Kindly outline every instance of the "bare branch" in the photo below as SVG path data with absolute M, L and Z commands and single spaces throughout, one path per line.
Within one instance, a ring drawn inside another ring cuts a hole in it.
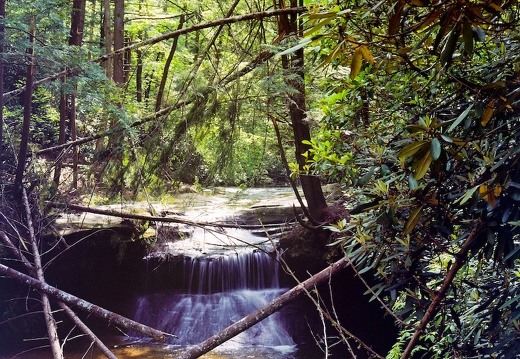
M 315 286 L 323 282 L 333 275 L 341 271 L 347 266 L 347 262 L 343 258 L 333 264 L 329 267 L 314 275 L 305 281 L 299 284 L 277 298 L 270 303 L 243 318 L 211 337 L 205 340 L 201 343 L 190 348 L 176 357 L 179 359 L 192 359 L 197 358 L 213 349 L 256 324 L 274 313 L 278 311 Z
M 92 332 L 88 326 L 84 324 L 78 316 L 63 302 L 58 302 L 59 305 L 65 312 L 78 328 L 86 334 L 96 345 L 105 356 L 110 359 L 118 359 L 101 340 Z
M 455 261 L 444 279 L 444 282 L 426 311 L 419 325 L 415 329 L 414 335 L 410 340 L 406 348 L 401 356 L 401 359 L 406 359 L 410 357 L 413 350 L 417 344 L 427 325 L 431 320 L 436 312 L 438 306 L 444 298 L 447 291 L 451 285 L 457 273 L 466 261 L 470 246 L 477 235 L 483 229 L 483 223 L 478 226 L 472 231 L 458 253 Z
M 191 221 L 177 217 L 166 217 L 142 215 L 130 213 L 119 212 L 112 210 L 106 210 L 90 207 L 71 204 L 63 204 L 54 202 L 50 202 L 49 205 L 53 207 L 65 207 L 71 210 L 117 217 L 122 218 L 157 222 L 172 223 L 176 223 L 190 225 L 198 227 L 211 227 L 230 228 L 253 229 L 257 229 L 273 227 L 279 227 L 280 224 L 245 225 L 230 223 L 206 222 Z
M 131 51 L 140 47 L 155 44 L 174 37 L 208 28 L 249 20 L 259 20 L 268 17 L 278 16 L 284 14 L 293 14 L 307 12 L 307 7 L 295 7 L 293 8 L 289 8 L 274 10 L 251 13 L 207 22 L 180 29 L 137 43 L 124 47 L 113 52 L 104 55 L 96 59 L 95 61 L 100 62 L 107 60 L 107 59 L 116 55 L 127 51 Z
M 68 293 L 60 290 L 46 283 L 40 281 L 4 265 L 0 263 L 0 273 L 10 278 L 14 279 L 31 287 L 39 290 L 69 305 L 85 311 L 95 316 L 108 321 L 129 330 L 132 330 L 155 340 L 163 342 L 169 337 L 176 337 L 175 335 L 163 332 L 152 328 L 107 310 Z

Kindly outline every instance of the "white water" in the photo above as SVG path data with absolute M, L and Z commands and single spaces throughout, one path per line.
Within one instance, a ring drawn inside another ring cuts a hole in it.
M 216 257 L 185 257 L 170 267 L 172 272 L 172 276 L 184 283 L 170 283 L 172 287 L 182 288 L 180 289 L 153 293 L 136 298 L 134 320 L 175 335 L 179 338 L 169 340 L 169 344 L 186 346 L 199 343 L 259 308 L 263 307 L 288 289 L 280 288 L 278 263 L 267 254 L 262 252 L 250 252 L 237 253 Z M 247 347 L 264 347 L 283 352 L 289 352 L 295 349 L 295 343 L 285 327 L 282 313 L 276 313 L 222 345 L 218 350 L 238 350 Z

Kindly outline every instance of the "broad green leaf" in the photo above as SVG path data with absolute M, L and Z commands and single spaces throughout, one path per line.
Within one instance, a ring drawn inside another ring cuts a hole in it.
M 464 120 L 467 116 L 470 111 L 473 107 L 473 104 L 471 104 L 462 114 L 454 121 L 448 129 L 447 131 L 450 132 Z
M 424 176 L 427 172 L 431 164 L 432 160 L 431 152 L 427 151 L 423 157 L 418 161 L 413 166 L 415 170 L 414 176 L 416 180 L 418 180 L 424 177 Z
M 321 21 L 316 24 L 310 29 L 304 32 L 304 37 L 306 37 L 316 32 L 329 23 L 335 18 L 333 17 L 326 17 L 325 19 Z
M 481 121 L 481 125 L 484 127 L 488 124 L 494 112 L 495 101 L 493 98 L 488 104 L 485 109 L 482 117 L 480 123 Z
M 404 227 L 403 232 L 406 235 L 411 233 L 412 231 L 416 226 L 418 222 L 421 217 L 421 212 L 423 208 L 423 206 L 419 206 L 414 209 L 411 213 L 409 218 Z
M 318 19 L 329 18 L 334 18 L 338 16 L 338 13 L 336 12 L 320 12 L 318 13 L 313 13 L 308 15 L 308 18 L 312 20 Z
M 452 60 L 453 54 L 456 48 L 457 43 L 460 33 L 460 29 L 457 27 L 453 29 L 452 30 L 444 47 L 441 53 L 440 60 L 442 66 L 446 66 L 450 64 Z
M 371 64 L 374 63 L 374 58 L 372 54 L 368 48 L 367 49 L 366 45 L 362 45 L 358 48 L 361 53 L 364 59 Z
M 298 50 L 303 48 L 309 45 L 314 42 L 321 40 L 325 35 L 321 34 L 320 34 L 307 38 L 305 38 L 300 41 L 296 45 L 277 54 L 277 56 L 281 56 L 293 53 Z
M 441 145 L 438 139 L 436 138 L 434 138 L 431 143 L 430 149 L 431 155 L 433 160 L 437 160 L 440 156 L 442 150 Z
M 417 141 L 408 145 L 399 151 L 398 156 L 399 158 L 404 159 L 414 155 L 416 153 L 420 150 L 425 146 L 428 145 L 428 141 Z
M 355 79 L 361 70 L 363 56 L 359 48 L 357 48 L 352 58 L 351 62 L 351 66 L 350 77 L 352 80 Z
M 473 29 L 471 23 L 466 19 L 463 24 L 463 35 L 465 51 L 467 55 L 471 57 L 473 53 Z
M 408 182 L 410 190 L 413 191 L 419 187 L 417 186 L 419 186 L 417 181 L 413 176 L 411 173 L 408 177 Z
M 480 185 L 478 185 L 470 189 L 459 199 L 454 202 L 459 202 L 461 205 L 467 202 L 473 195 L 478 188 L 479 190 Z
M 474 33 L 477 38 L 480 42 L 485 42 L 486 38 L 486 34 L 485 32 L 480 26 L 476 25 L 474 27 Z

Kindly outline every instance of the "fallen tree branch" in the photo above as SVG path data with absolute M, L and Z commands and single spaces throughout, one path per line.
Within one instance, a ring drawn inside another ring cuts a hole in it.
M 151 45 L 188 33 L 208 28 L 249 20 L 259 20 L 268 17 L 278 16 L 284 14 L 293 14 L 307 12 L 307 7 L 291 7 L 293 8 L 288 8 L 258 12 L 235 16 L 211 21 L 176 30 L 169 33 L 164 34 L 124 47 L 112 52 L 99 57 L 93 61 L 98 62 L 106 61 L 109 58 L 121 53 L 132 51 L 140 47 Z
M 261 321 L 284 307 L 290 303 L 310 289 L 326 280 L 331 276 L 342 270 L 347 266 L 347 262 L 343 258 L 333 264 L 329 267 L 314 275 L 277 298 L 267 305 L 250 314 L 224 329 L 201 343 L 190 348 L 175 358 L 180 359 L 192 359 L 197 358 L 215 348 Z
M 247 229 L 254 229 L 275 228 L 280 226 L 282 224 L 243 225 L 231 223 L 206 222 L 192 221 L 176 217 L 163 217 L 120 212 L 112 210 L 107 210 L 85 206 L 70 204 L 63 204 L 55 202 L 47 203 L 52 207 L 62 208 L 64 207 L 76 211 L 91 213 L 122 218 L 167 223 L 176 223 L 189 225 L 203 228 L 206 227 L 234 228 Z
M 69 305 L 85 311 L 95 316 L 113 323 L 126 329 L 135 331 L 147 337 L 152 338 L 157 341 L 164 342 L 169 337 L 177 338 L 175 335 L 163 332 L 139 323 L 86 301 L 80 298 L 58 289 L 46 283 L 40 281 L 0 263 L 0 273 L 8 277 L 16 280 L 33 288 L 37 289 L 50 296 Z
M 34 231 L 31 208 L 30 207 L 26 189 L 22 186 L 22 198 L 29 235 L 29 239 L 33 256 L 33 273 L 38 281 L 44 284 L 46 284 L 38 245 Z M 50 303 L 47 293 L 43 292 L 40 295 L 49 341 L 49 342 L 54 359 L 63 359 L 64 357 L 62 349 L 60 345 L 56 321 L 52 313 L 52 309 Z
M 65 312 L 78 328 L 90 338 L 96 345 L 105 356 L 110 359 L 118 359 L 102 341 L 92 332 L 88 326 L 84 324 L 78 316 L 63 302 L 58 302 L 59 305 Z

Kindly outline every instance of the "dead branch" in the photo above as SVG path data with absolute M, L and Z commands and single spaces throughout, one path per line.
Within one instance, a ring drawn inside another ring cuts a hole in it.
M 45 78 L 33 82 L 33 87 L 36 87 L 47 82 L 57 79 L 66 75 L 70 74 L 70 70 L 68 69 L 61 72 L 57 73 Z M 25 89 L 25 85 L 15 90 L 4 93 L 2 97 L 3 97 L 4 100 L 19 94 L 23 93 Z
M 65 312 L 78 328 L 86 334 L 96 345 L 105 356 L 110 359 L 118 359 L 101 340 L 92 332 L 88 326 L 84 324 L 78 316 L 63 302 L 59 302 L 58 304 Z
M 77 211 L 97 214 L 122 218 L 167 223 L 176 223 L 200 227 L 240 228 L 241 229 L 252 229 L 275 228 L 280 226 L 280 224 L 243 225 L 231 223 L 205 222 L 192 221 L 176 217 L 166 217 L 143 215 L 129 213 L 125 213 L 112 210 L 106 210 L 85 206 L 70 204 L 63 204 L 54 202 L 50 202 L 49 205 L 53 207 L 65 207 L 71 210 Z
M 421 320 L 420 324 L 416 328 L 413 336 L 408 343 L 406 348 L 401 356 L 401 359 L 408 359 L 411 355 L 412 351 L 417 344 L 427 325 L 433 317 L 437 310 L 438 306 L 444 298 L 447 291 L 451 285 L 458 271 L 464 264 L 466 262 L 470 247 L 473 241 L 483 228 L 483 223 L 478 226 L 472 231 L 456 256 L 456 259 L 446 276 L 441 287 L 435 296 Z
M 292 7 L 294 8 L 289 8 L 258 12 L 215 20 L 180 29 L 137 43 L 127 46 L 97 58 L 95 61 L 100 62 L 107 60 L 109 58 L 121 53 L 133 50 L 143 46 L 152 45 L 168 39 L 192 32 L 208 28 L 230 24 L 242 21 L 253 20 L 260 20 L 264 18 L 278 16 L 284 14 L 293 14 L 307 12 L 307 7 Z
M 28 232 L 29 230 L 29 236 L 33 257 L 33 266 L 36 279 L 41 283 L 46 284 L 42 266 L 41 259 L 32 221 L 32 215 L 29 203 L 26 189 L 22 186 L 22 199 L 25 210 Z M 54 359 L 64 359 L 63 352 L 60 345 L 56 322 L 52 313 L 52 310 L 48 296 L 46 293 L 41 293 L 41 300 L 51 349 Z
M 385 359 L 377 353 L 359 338 L 345 328 L 337 319 L 337 314 L 336 319 L 330 314 L 328 310 L 325 310 L 309 291 L 308 289 L 305 289 L 305 293 L 317 308 L 323 308 L 319 309 L 320 313 L 325 319 L 329 321 L 343 338 L 345 334 L 352 339 L 361 347 L 362 347 L 374 357 L 380 359 Z M 294 274 L 290 269 L 287 263 L 281 257 L 281 262 L 284 267 L 286 272 L 292 276 L 295 281 L 299 282 L 298 278 Z M 343 259 L 345 262 L 347 266 L 351 261 L 347 256 Z M 346 341 L 345 341 L 349 348 L 350 348 L 350 344 Z
M 128 330 L 132 330 L 157 341 L 164 342 L 169 337 L 177 337 L 174 335 L 157 330 L 105 309 L 54 287 L 4 265 L 0 263 L 0 273 L 8 277 L 16 280 L 31 287 L 39 290 L 52 297 L 69 305 L 85 311 L 97 317 L 122 327 Z
M 343 258 L 333 264 L 329 267 L 316 274 L 311 277 L 280 296 L 267 305 L 246 316 L 213 336 L 205 340 L 201 343 L 190 348 L 176 357 L 179 359 L 192 359 L 197 358 L 213 349 L 256 324 L 257 323 L 283 308 L 310 289 L 326 280 L 331 276 L 342 270 L 347 266 L 347 262 Z

